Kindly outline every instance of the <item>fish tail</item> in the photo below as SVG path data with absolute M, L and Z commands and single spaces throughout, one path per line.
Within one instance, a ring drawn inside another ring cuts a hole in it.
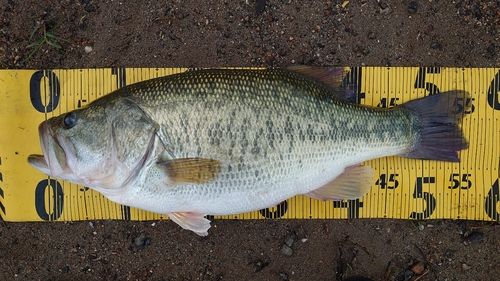
M 407 102 L 401 106 L 411 111 L 418 121 L 414 124 L 413 129 L 419 132 L 417 140 L 410 151 L 405 154 L 401 155 L 408 158 L 459 162 L 458 151 L 468 148 L 468 144 L 459 125 L 465 112 L 470 111 L 471 105 L 471 100 L 469 94 L 464 91 L 454 90 Z

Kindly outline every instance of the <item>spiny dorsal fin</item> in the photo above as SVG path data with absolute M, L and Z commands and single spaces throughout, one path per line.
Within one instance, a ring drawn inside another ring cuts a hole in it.
M 299 73 L 321 83 L 325 85 L 330 89 L 334 96 L 343 100 L 346 101 L 352 102 L 356 100 L 356 91 L 350 85 L 347 87 L 343 85 L 343 81 L 344 75 L 346 71 L 344 67 L 323 67 L 309 66 L 300 65 L 296 66 L 291 66 L 284 68 L 290 71 Z
M 332 89 L 336 90 L 340 90 L 341 85 L 345 69 L 342 67 L 320 67 L 300 65 L 290 66 L 285 68 L 285 69 L 296 72 L 300 73 L 313 79 L 323 83 L 323 84 L 327 85 Z
M 181 158 L 177 159 L 173 159 L 158 163 L 158 165 L 164 168 L 169 180 L 169 184 L 191 183 L 198 184 L 204 184 L 209 183 L 216 179 L 220 171 L 220 162 L 212 159 L 198 158 Z

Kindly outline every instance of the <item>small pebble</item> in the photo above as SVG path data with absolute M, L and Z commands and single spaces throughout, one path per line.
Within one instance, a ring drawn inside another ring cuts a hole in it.
M 490 53 L 494 53 L 495 49 L 495 45 L 494 44 L 490 44 L 487 49 L 488 52 Z
M 139 236 L 134 239 L 134 246 L 135 246 L 137 250 L 141 250 L 145 248 L 145 246 L 146 246 L 150 245 L 151 241 L 151 239 L 145 237 L 144 233 L 141 233 Z
M 253 264 L 256 268 L 256 271 L 254 272 L 258 272 L 262 270 L 270 264 L 270 260 L 268 259 L 267 259 L 263 261 L 262 260 L 258 260 L 254 262 L 253 262 L 249 264 Z
M 88 53 L 92 52 L 93 48 L 90 46 L 85 46 L 85 48 L 84 49 L 86 53 Z
M 391 9 L 392 8 L 388 7 L 380 10 L 380 14 L 387 14 L 391 13 Z
M 409 270 L 405 270 L 397 275 L 396 278 L 397 281 L 402 281 L 409 280 L 414 275 L 413 271 Z
M 425 271 L 425 265 L 421 262 L 419 262 L 415 264 L 411 269 L 414 273 L 418 275 L 423 273 L 424 269 Z
M 283 272 L 281 272 L 278 274 L 281 280 L 289 280 L 289 278 L 287 274 Z
M 296 236 L 295 232 L 291 232 L 286 235 L 285 234 L 284 241 L 285 245 L 289 246 L 287 247 L 292 247 L 292 245 L 296 242 L 297 238 L 297 234 Z
M 298 239 L 302 240 L 307 239 L 307 236 L 303 227 L 301 226 L 299 226 L 295 228 L 295 233 L 297 237 L 297 241 Z
M 467 227 L 467 222 L 465 221 L 460 221 L 458 224 L 459 227 L 463 229 L 466 229 Z
M 453 256 L 454 256 L 454 255 L 456 251 L 451 251 L 453 250 L 445 252 L 445 255 L 448 259 L 448 261 L 451 261 Z
M 435 42 L 431 44 L 431 48 L 436 49 L 440 49 L 441 48 L 441 44 L 437 42 Z
M 84 7 L 84 9 L 85 11 L 90 13 L 91 12 L 97 11 L 96 10 L 96 8 L 92 5 L 88 5 Z
M 61 273 L 68 273 L 70 270 L 69 266 L 66 266 L 62 268 L 59 270 Z
M 260 15 L 265 10 L 266 2 L 265 0 L 257 0 L 257 5 L 256 3 L 255 9 L 256 15 Z
M 408 11 L 410 14 L 414 14 L 417 10 L 418 7 L 418 3 L 416 1 L 412 1 L 409 5 Z
M 292 256 L 293 252 L 293 249 L 288 246 L 285 243 L 282 248 L 282 253 L 287 256 Z
M 471 233 L 464 239 L 469 243 L 474 243 L 482 241 L 484 238 L 484 234 L 482 232 L 478 232 L 476 231 Z

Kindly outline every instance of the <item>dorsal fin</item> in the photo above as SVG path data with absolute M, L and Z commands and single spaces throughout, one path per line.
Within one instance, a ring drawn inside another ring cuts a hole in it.
M 345 67 L 325 67 L 309 66 L 300 65 L 296 66 L 289 66 L 284 69 L 294 72 L 299 73 L 323 84 L 327 86 L 337 98 L 339 98 L 345 101 L 351 102 L 356 99 L 356 91 L 350 87 L 346 87 L 343 84 L 343 79 L 346 72 Z

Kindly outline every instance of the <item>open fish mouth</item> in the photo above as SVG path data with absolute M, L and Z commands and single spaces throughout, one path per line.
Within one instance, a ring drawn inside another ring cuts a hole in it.
M 52 131 L 48 122 L 42 122 L 39 127 L 39 134 L 43 155 L 33 154 L 28 157 L 28 161 L 30 165 L 44 173 L 51 176 L 56 176 L 67 175 L 72 172 L 69 164 L 71 156 L 70 149 L 63 137 L 57 135 Z

